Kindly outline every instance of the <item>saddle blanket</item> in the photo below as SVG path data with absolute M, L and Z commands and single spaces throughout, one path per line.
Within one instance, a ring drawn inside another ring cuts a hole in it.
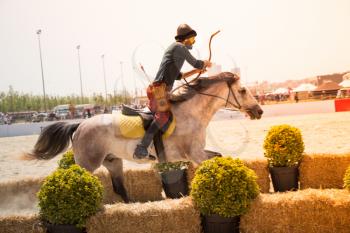
M 128 138 L 135 139 L 144 137 L 145 131 L 142 120 L 140 116 L 127 116 L 120 113 L 114 113 L 113 116 L 113 120 L 115 125 L 119 127 L 119 130 L 123 137 Z M 173 119 L 168 128 L 162 135 L 163 139 L 163 140 L 167 138 L 174 132 L 176 124 L 175 118 L 173 116 Z

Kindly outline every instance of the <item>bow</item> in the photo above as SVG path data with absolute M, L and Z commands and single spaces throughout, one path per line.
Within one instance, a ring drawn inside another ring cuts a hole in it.
M 218 31 L 212 34 L 210 38 L 209 45 L 209 59 L 207 60 L 211 61 L 212 53 L 211 48 L 211 44 L 213 37 L 217 35 L 220 31 L 219 29 Z
M 219 29 L 218 31 L 212 34 L 209 41 L 209 56 L 208 61 L 212 61 L 211 60 L 212 55 L 211 44 L 213 37 L 217 35 L 220 31 Z M 184 84 L 189 86 L 189 84 L 193 82 L 199 78 L 203 71 L 201 70 L 196 77 L 189 82 L 184 78 L 186 84 Z M 172 90 L 171 93 L 175 92 L 178 89 L 184 85 L 182 85 Z
M 208 61 L 211 61 L 212 54 L 211 45 L 213 37 L 217 35 L 220 31 L 219 29 L 218 31 L 212 34 L 209 41 L 209 56 Z M 197 78 L 195 78 L 189 82 L 192 82 L 199 78 L 203 71 L 200 71 L 196 77 Z M 184 79 L 187 84 L 189 84 L 186 79 Z

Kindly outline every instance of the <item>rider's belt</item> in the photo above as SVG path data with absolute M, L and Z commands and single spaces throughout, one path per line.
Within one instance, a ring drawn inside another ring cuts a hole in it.
M 151 85 L 150 84 L 151 91 L 156 102 L 156 107 L 157 111 L 162 112 L 169 111 L 171 106 L 168 100 L 167 86 L 166 85 L 164 82 L 156 82 Z

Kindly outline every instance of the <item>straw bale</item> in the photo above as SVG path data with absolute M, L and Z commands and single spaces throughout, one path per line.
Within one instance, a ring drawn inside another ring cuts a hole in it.
M 248 213 L 241 217 L 241 221 L 240 225 L 242 233 L 306 233 L 335 233 L 350 233 L 350 194 L 347 190 L 331 189 L 320 190 L 314 189 L 300 190 L 302 191 L 293 192 L 270 194 L 260 194 L 258 198 L 254 200 Z
M 22 180 L 12 180 L 5 182 L 0 183 L 0 216 L 11 214 L 23 214 L 32 213 L 37 210 L 37 199 L 36 194 L 40 188 L 44 178 L 26 178 Z
M 146 170 L 126 170 L 124 173 L 125 178 L 124 181 L 128 196 L 130 201 L 137 202 L 155 201 L 162 200 L 162 186 L 160 176 L 156 171 L 152 169 Z
M 44 233 L 46 232 L 41 226 L 40 228 L 40 223 L 39 219 L 37 215 L 27 215 L 23 216 L 12 216 L 0 217 L 0 232 L 3 233 Z
M 264 193 L 268 193 L 270 188 L 270 181 L 268 168 L 268 164 L 266 160 L 267 159 L 255 159 L 253 160 L 243 160 L 244 164 L 249 168 L 255 171 L 255 172 L 257 176 L 258 177 L 257 182 L 260 188 L 260 192 Z
M 104 189 L 103 203 L 106 204 L 112 204 L 118 202 L 123 202 L 122 198 L 114 192 L 112 183 L 110 175 L 108 171 L 108 170 L 103 167 L 99 168 L 94 174 L 95 175 L 98 177 L 102 184 Z
M 201 233 L 200 220 L 200 213 L 194 209 L 191 199 L 188 196 L 187 198 L 175 199 L 170 199 L 154 202 L 125 204 L 121 203 L 106 206 L 105 210 L 90 218 L 87 223 L 87 231 L 90 233 L 112 233 L 116 232 L 121 233 L 190 233 Z
M 11 180 L 4 182 L 0 182 L 0 197 L 2 197 L 0 200 L 0 204 L 6 201 L 5 198 L 14 194 L 21 193 L 25 193 L 31 196 L 35 197 L 36 194 L 40 188 L 40 187 L 43 182 L 44 178 L 42 177 L 36 178 L 26 177 L 26 178 L 19 180 Z
M 37 199 L 36 194 L 39 190 L 42 184 L 45 177 L 34 178 L 26 177 L 20 180 L 10 180 L 6 182 L 0 182 L 0 215 L 6 214 L 5 212 L 13 213 L 16 212 L 25 213 L 26 209 L 35 209 L 37 203 Z M 104 197 L 103 204 L 111 204 L 122 200 L 119 196 L 114 193 L 112 184 L 109 173 L 106 169 L 98 169 L 95 174 L 101 181 L 104 187 Z
M 150 169 L 144 170 L 137 169 L 133 170 L 128 170 L 124 171 L 124 182 L 128 197 L 133 202 L 142 202 L 162 200 L 162 196 L 161 194 L 162 190 L 162 186 L 159 175 L 155 170 Z M 95 173 L 102 183 L 104 187 L 104 204 L 112 204 L 116 202 L 123 202 L 119 195 L 114 192 L 112 183 L 110 175 L 108 171 L 104 168 L 99 168 Z
M 343 188 L 343 178 L 346 170 L 350 164 L 350 154 L 314 154 L 312 155 L 306 155 L 303 159 L 300 165 L 300 177 L 299 177 L 301 189 L 310 188 Z

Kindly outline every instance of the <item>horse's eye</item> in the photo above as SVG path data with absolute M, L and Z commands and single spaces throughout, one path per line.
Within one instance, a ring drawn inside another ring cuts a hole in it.
M 242 94 L 246 94 L 246 90 L 243 86 L 242 88 L 240 88 L 239 92 Z

